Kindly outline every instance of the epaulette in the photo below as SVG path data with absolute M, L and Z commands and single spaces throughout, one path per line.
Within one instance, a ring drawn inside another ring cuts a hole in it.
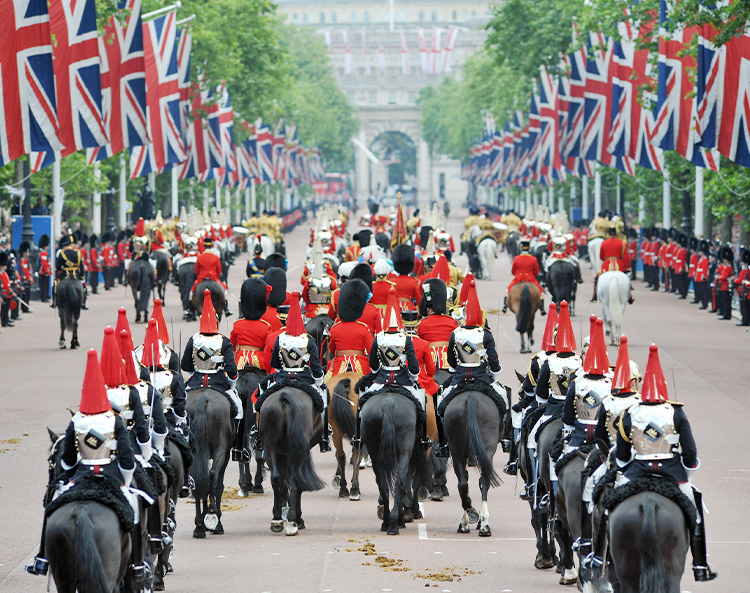
M 270 327 L 270 323 L 266 320 L 261 318 L 261 319 L 257 320 L 262 322 L 264 323 Z
M 684 403 L 668 400 L 665 402 L 673 406 L 676 406 L 681 407 L 685 405 Z
M 623 410 L 620 415 L 617 421 L 618 425 L 618 430 L 623 439 L 628 443 L 632 442 L 628 435 L 625 433 L 624 428 L 623 421 L 624 415 L 628 410 Z
M 364 322 L 360 320 L 356 320 L 358 321 L 354 322 L 360 324 L 364 327 L 369 331 L 369 326 Z

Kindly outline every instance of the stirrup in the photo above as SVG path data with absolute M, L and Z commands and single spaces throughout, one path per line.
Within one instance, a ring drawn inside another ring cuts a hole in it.
M 592 541 L 589 539 L 584 539 L 580 537 L 574 541 L 572 545 L 572 550 L 582 556 L 587 557 L 592 551 Z
M 331 447 L 330 442 L 327 438 L 323 438 L 319 443 L 319 448 L 322 453 L 330 452 L 331 451 Z
M 533 501 L 533 491 L 532 493 L 533 486 L 529 485 L 530 484 L 525 484 L 523 489 L 519 495 L 519 499 L 526 501 Z
M 433 443 L 429 437 L 422 437 L 420 441 L 422 447 L 424 451 L 425 451 L 429 450 Z
M 712 569 L 712 567 L 707 562 L 707 566 L 693 566 L 694 579 L 698 582 L 704 582 L 716 579 L 718 577 L 718 573 Z
M 163 548 L 163 543 L 161 535 L 157 536 L 150 536 L 149 541 L 150 547 L 152 554 L 158 555 L 162 552 Z
M 508 439 L 502 439 L 501 441 L 501 445 L 502 451 L 507 454 L 510 450 L 511 445 L 511 441 Z
M 49 562 L 47 559 L 35 556 L 29 563 L 26 567 L 26 572 L 33 575 L 43 576 L 47 576 L 49 567 Z
M 361 444 L 361 439 L 358 434 L 357 436 L 353 436 L 350 442 L 353 447 L 359 447 Z
M 450 453 L 449 448 L 447 444 L 439 443 L 435 449 L 435 458 L 450 458 Z
M 594 552 L 590 552 L 581 562 L 581 566 L 586 569 L 590 570 L 601 569 L 604 564 L 603 557 L 597 556 Z
M 541 511 L 542 510 L 548 511 L 550 508 L 550 497 L 549 493 L 543 495 L 539 502 L 538 507 Z
M 503 470 L 505 474 L 513 476 L 517 475 L 517 462 L 515 461 L 508 461 L 505 466 Z
M 133 564 L 130 568 L 131 568 L 131 574 L 134 581 L 141 581 L 145 579 L 146 575 L 146 568 L 144 564 L 137 565 Z

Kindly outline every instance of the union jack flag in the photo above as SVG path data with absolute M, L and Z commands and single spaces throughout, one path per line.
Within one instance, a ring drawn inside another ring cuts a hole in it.
M 145 147 L 136 147 L 130 152 L 135 154 L 135 169 L 131 168 L 131 178 L 141 176 L 151 172 L 165 170 L 167 165 L 181 162 L 186 159 L 185 147 L 181 132 L 180 101 L 180 88 L 176 36 L 176 10 L 147 22 L 143 27 L 146 71 L 148 121 L 152 138 L 152 145 Z M 131 153 L 131 165 L 134 159 Z M 154 155 L 144 155 L 148 152 Z
M 273 151 L 272 150 L 273 134 L 269 127 L 263 124 L 261 120 L 256 123 L 257 137 L 257 149 L 260 177 L 262 183 L 267 184 L 274 184 Z
M 0 166 L 32 151 L 55 151 L 61 149 L 57 116 L 57 106 L 53 65 L 49 14 L 46 0 L 0 0 L 0 44 Z
M 511 178 L 514 162 L 514 136 L 513 132 L 517 125 L 517 121 L 520 121 L 518 113 L 514 112 L 513 116 L 514 120 L 512 125 L 510 117 L 506 123 L 503 134 L 503 145 L 502 166 L 500 174 L 501 185 L 506 186 L 512 182 Z
M 249 186 L 251 178 L 253 178 L 250 156 L 247 146 L 247 142 L 236 145 L 236 157 L 239 188 L 243 190 Z
M 259 175 L 260 177 L 257 150 L 257 129 L 255 125 L 251 125 L 247 122 L 243 120 L 243 126 L 247 131 L 249 135 L 244 144 L 247 151 L 250 162 L 250 173 L 253 178 L 255 178 L 256 184 L 259 183 Z
M 567 126 L 565 138 L 565 144 L 562 150 L 568 169 L 576 171 L 578 163 L 576 159 L 582 156 L 581 152 L 583 133 L 587 54 L 585 48 L 581 47 L 578 51 L 568 54 L 568 64 L 570 69 Z M 573 42 L 577 42 L 578 32 L 574 22 L 573 33 Z
M 562 158 L 560 153 L 559 108 L 558 84 L 546 70 L 543 65 L 540 70 L 539 101 L 540 131 L 540 153 L 538 170 L 540 181 L 545 185 L 551 185 L 554 180 L 565 180 L 565 173 L 563 167 Z
M 222 98 L 222 103 L 219 109 L 219 118 L 221 145 L 223 160 L 222 166 L 225 170 L 225 175 L 222 185 L 234 186 L 238 183 L 237 174 L 237 167 L 235 151 L 233 128 L 234 113 L 230 97 L 226 90 L 227 89 L 223 89 Z
M 726 59 L 726 45 L 716 48 L 712 41 L 716 33 L 713 27 L 708 24 L 701 27 L 698 40 L 699 44 L 698 51 L 696 91 L 697 111 L 697 118 L 695 124 L 695 139 L 703 148 L 715 148 L 718 144 L 722 119 L 725 87 Z
M 527 141 L 528 145 L 527 157 L 527 161 L 522 173 L 522 177 L 527 180 L 532 179 L 540 182 L 541 133 L 540 135 L 541 123 L 539 112 L 539 98 L 537 92 L 537 81 L 533 80 L 534 88 L 531 95 Z
M 658 95 L 655 113 L 655 127 L 649 143 L 666 150 L 674 150 L 698 166 L 718 170 L 719 159 L 717 152 L 706 150 L 695 145 L 695 135 L 692 129 L 697 119 L 697 106 L 695 98 L 689 97 L 693 90 L 693 86 L 688 76 L 688 70 L 697 66 L 695 59 L 689 55 L 682 55 L 693 36 L 697 31 L 697 27 L 671 31 L 668 18 L 668 5 L 666 0 L 660 0 L 660 23 L 658 77 Z
M 90 164 L 117 154 L 126 148 L 150 144 L 146 98 L 145 62 L 143 46 L 143 30 L 141 16 L 141 0 L 121 0 L 118 4 L 119 14 L 110 18 L 103 35 L 98 41 L 101 64 L 102 103 L 105 123 L 105 128 L 108 132 L 109 144 L 88 150 L 88 159 Z

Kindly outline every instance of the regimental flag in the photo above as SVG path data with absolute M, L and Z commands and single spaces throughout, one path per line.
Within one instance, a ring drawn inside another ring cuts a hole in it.
M 61 149 L 59 135 L 49 16 L 46 0 L 0 0 L 0 12 L 3 16 L 0 20 L 0 166 L 32 151 L 57 151 Z
M 641 103 L 646 102 L 649 107 L 654 96 L 645 90 L 653 82 L 648 61 L 648 49 L 635 49 L 638 39 L 644 42 L 649 41 L 652 35 L 651 26 L 639 28 L 627 19 L 620 27 L 621 40 L 614 40 L 612 69 L 613 73 L 612 118 L 608 151 L 615 156 L 626 156 L 631 158 L 642 167 L 661 171 L 663 163 L 663 152 L 649 143 L 648 139 L 653 135 L 654 119 L 651 109 L 642 107 Z
M 693 129 L 698 118 L 696 99 L 689 97 L 694 89 L 688 75 L 688 70 L 697 67 L 696 61 L 691 55 L 683 53 L 693 36 L 698 31 L 697 27 L 677 30 L 671 30 L 668 18 L 668 0 L 661 0 L 658 73 L 658 96 L 655 114 L 655 127 L 649 143 L 666 150 L 674 150 L 698 166 L 718 170 L 718 152 L 706 150 L 695 145 L 695 136 Z
M 259 178 L 263 184 L 274 184 L 273 151 L 272 147 L 273 141 L 273 134 L 269 126 L 263 124 L 261 120 L 256 121 L 257 139 L 257 147 Z
M 152 138 L 152 145 L 145 147 L 138 147 L 131 150 L 131 178 L 164 170 L 167 165 L 183 162 L 186 158 L 184 141 L 181 134 L 179 69 L 178 68 L 176 34 L 176 11 L 173 10 L 162 16 L 156 18 L 143 25 L 146 72 L 148 120 Z
M 105 124 L 109 138 L 109 145 L 87 150 L 89 164 L 117 154 L 125 148 L 147 145 L 151 142 L 147 120 L 145 68 L 141 14 L 141 0 L 120 0 L 118 4 L 119 14 L 111 17 L 105 28 L 103 36 L 99 37 L 99 54 L 101 59 L 102 101 Z
M 397 197 L 398 201 L 397 218 L 394 227 L 390 246 L 392 250 L 396 246 L 406 242 L 408 238 L 406 226 L 406 221 L 403 210 L 401 199 L 401 193 L 399 192 Z

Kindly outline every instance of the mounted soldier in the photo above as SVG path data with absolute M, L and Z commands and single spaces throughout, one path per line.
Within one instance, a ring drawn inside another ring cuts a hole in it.
M 302 298 L 305 303 L 305 319 L 313 319 L 320 315 L 328 315 L 332 293 L 337 287 L 337 282 L 327 261 L 324 264 L 322 247 L 318 238 L 316 237 L 313 248 L 313 258 L 312 263 L 306 265 L 301 282 L 303 287 Z
M 522 239 L 519 244 L 522 252 L 514 258 L 512 264 L 511 273 L 515 276 L 507 288 L 503 303 L 502 312 L 507 313 L 507 298 L 511 288 L 516 284 L 523 282 L 529 282 L 535 284 L 539 289 L 541 297 L 540 306 L 541 314 L 546 315 L 544 300 L 544 292 L 537 279 L 540 272 L 538 259 L 530 253 L 530 241 L 527 239 Z
M 68 278 L 76 280 L 82 283 L 84 296 L 82 308 L 86 309 L 85 271 L 82 252 L 76 245 L 73 239 L 68 235 L 63 235 L 58 243 L 60 247 L 56 255 L 55 262 L 56 279 L 53 288 L 53 304 L 55 301 L 55 286 L 62 280 Z
M 629 274 L 631 262 L 628 249 L 627 242 L 618 237 L 616 224 L 610 223 L 608 230 L 609 238 L 603 241 L 599 249 L 599 255 L 602 261 L 602 267 L 594 282 L 593 294 L 591 302 L 595 302 L 598 300 L 597 293 L 598 277 L 603 273 L 609 271 L 619 271 Z M 633 301 L 632 295 L 628 302 L 632 305 Z
M 447 356 L 449 341 L 453 331 L 458 328 L 458 322 L 448 314 L 447 306 L 448 300 L 448 289 L 443 281 L 439 279 L 427 279 L 422 286 L 423 294 L 419 308 L 422 319 L 419 323 L 417 335 L 427 342 L 430 352 L 435 364 L 436 369 L 449 371 L 449 365 Z
M 365 309 L 369 295 L 369 288 L 364 282 L 358 279 L 346 281 L 341 290 L 341 298 L 338 313 L 339 318 L 330 329 L 330 339 L 328 343 L 329 354 L 333 357 L 326 374 L 326 381 L 332 377 L 347 372 L 353 372 L 365 375 L 370 374 L 369 355 L 372 345 L 373 337 L 367 324 L 360 320 Z
M 224 313 L 228 317 L 234 314 L 229 310 L 227 294 L 227 285 L 221 280 L 222 274 L 222 262 L 218 250 L 213 250 L 214 242 L 212 235 L 208 234 L 203 238 L 204 250 L 196 259 L 195 265 L 196 279 L 190 291 L 191 297 L 198 284 L 205 280 L 211 280 L 220 284 L 224 288 L 225 298 Z
M 246 274 L 248 278 L 262 278 L 265 271 L 265 260 L 262 256 L 263 252 L 263 247 L 261 241 L 261 235 L 257 235 L 253 243 L 253 257 L 247 261 Z
M 417 310 L 422 296 L 421 290 L 417 278 L 411 275 L 413 273 L 415 264 L 415 255 L 413 246 L 405 244 L 401 244 L 394 247 L 392 254 L 393 266 L 397 275 L 391 279 L 396 288 L 402 310 Z

